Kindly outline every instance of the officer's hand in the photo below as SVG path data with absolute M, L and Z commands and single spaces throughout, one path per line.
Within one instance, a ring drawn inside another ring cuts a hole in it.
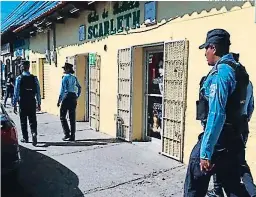
M 57 107 L 61 106 L 60 105 L 59 101 L 57 104 Z
M 17 106 L 14 106 L 14 113 L 17 114 Z
M 200 168 L 202 172 L 207 172 L 211 170 L 213 170 L 211 169 L 215 166 L 213 165 L 212 165 L 210 161 L 205 159 L 200 159 Z

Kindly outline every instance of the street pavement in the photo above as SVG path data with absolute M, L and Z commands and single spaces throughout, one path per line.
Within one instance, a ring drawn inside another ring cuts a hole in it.
M 82 122 L 77 122 L 76 142 L 63 142 L 61 139 L 63 135 L 60 122 L 58 117 L 45 113 L 39 113 L 37 117 L 38 119 L 38 147 L 33 147 L 31 143 L 25 144 L 21 144 L 21 156 L 23 160 L 20 172 L 17 191 L 20 191 L 19 195 L 15 194 L 9 194 L 5 197 L 81 197 L 85 196 L 90 197 L 106 197 L 110 196 L 119 197 L 182 197 L 186 166 L 176 161 L 159 154 L 159 148 L 155 143 L 149 142 L 145 142 L 129 143 L 117 140 L 105 134 L 90 130 L 88 123 Z M 10 105 L 7 110 L 17 126 L 19 137 L 21 140 L 19 117 L 11 112 Z

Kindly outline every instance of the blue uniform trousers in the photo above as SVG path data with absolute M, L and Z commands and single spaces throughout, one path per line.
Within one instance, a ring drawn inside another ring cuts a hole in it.
M 239 159 L 237 153 L 233 153 L 229 151 L 219 151 L 215 153 L 211 162 L 215 165 L 211 172 L 202 172 L 200 168 L 200 151 L 202 139 L 200 134 L 197 144 L 194 147 L 191 153 L 188 166 L 184 187 L 184 197 L 205 197 L 207 192 L 210 179 L 213 174 L 216 173 L 228 197 L 249 197 L 249 196 L 244 187 L 240 182 L 239 163 Z

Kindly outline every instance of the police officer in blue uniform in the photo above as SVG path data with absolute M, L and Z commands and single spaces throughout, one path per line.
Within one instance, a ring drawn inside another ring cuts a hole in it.
M 66 64 L 62 67 L 64 70 L 64 75 L 62 79 L 61 88 L 59 99 L 57 105 L 59 107 L 61 103 L 60 114 L 60 118 L 64 134 L 64 138 L 62 139 L 65 141 L 75 141 L 76 121 L 76 112 L 77 100 L 81 93 L 81 87 L 78 81 L 76 76 L 72 75 L 74 74 L 73 65 L 68 63 L 64 63 Z M 67 113 L 69 113 L 70 124 L 70 128 L 69 128 L 66 117 Z
M 245 189 L 240 183 L 240 175 L 238 170 L 239 166 L 238 152 L 242 150 L 244 146 L 241 136 L 239 126 L 241 122 L 241 106 L 246 96 L 246 88 L 249 82 L 249 77 L 244 68 L 235 61 L 233 55 L 229 53 L 230 41 L 230 35 L 225 29 L 213 29 L 207 33 L 206 42 L 198 48 L 205 49 L 205 54 L 208 64 L 213 67 L 209 73 L 202 81 L 200 89 L 199 100 L 196 102 L 197 106 L 197 120 L 200 120 L 205 131 L 199 135 L 197 143 L 193 149 L 190 156 L 186 177 L 184 188 L 184 197 L 205 197 L 207 192 L 211 175 L 215 173 L 217 174 L 227 195 L 237 197 L 247 197 L 248 195 Z
M 242 111 L 242 118 L 244 122 L 243 127 L 244 125 L 244 132 L 242 133 L 243 137 L 244 144 L 246 145 L 248 139 L 249 129 L 248 122 L 250 121 L 252 114 L 254 110 L 254 105 L 253 86 L 250 80 L 250 82 L 247 87 L 246 99 L 244 107 Z M 253 182 L 253 178 L 249 167 L 246 161 L 245 156 L 245 149 L 241 150 L 241 154 L 240 159 L 241 157 L 240 165 L 241 177 L 247 191 L 251 197 L 256 197 L 256 187 L 254 183 Z M 224 197 L 224 193 L 223 192 L 221 183 L 218 178 L 216 174 L 213 177 L 214 188 L 212 190 L 208 191 L 207 195 L 210 197 Z M 239 61 L 239 54 L 233 54 L 234 58 L 238 63 Z
M 30 66 L 30 62 L 28 61 L 23 61 L 21 64 L 21 69 L 22 73 L 21 75 L 17 77 L 15 84 L 13 102 L 14 109 L 14 113 L 17 113 L 17 103 L 19 103 L 19 113 L 20 117 L 21 127 L 23 137 L 24 138 L 20 141 L 24 143 L 29 143 L 28 142 L 27 119 L 28 117 L 32 135 L 32 143 L 35 147 L 37 144 L 37 126 L 36 109 L 41 110 L 41 102 L 40 87 L 39 82 L 37 77 L 31 74 L 30 74 L 29 70 Z

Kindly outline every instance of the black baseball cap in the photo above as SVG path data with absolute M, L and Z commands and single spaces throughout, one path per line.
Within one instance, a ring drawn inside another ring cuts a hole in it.
M 68 68 L 71 69 L 73 68 L 73 65 L 69 63 L 66 62 L 62 68 L 65 68 L 63 69 L 67 68 L 68 70 Z
M 228 45 L 228 47 L 231 43 L 230 42 L 230 35 L 226 30 L 222 29 L 212 29 L 214 30 L 210 30 L 207 34 L 206 40 L 205 43 L 199 46 L 199 49 L 203 49 L 208 47 L 211 44 L 219 44 Z

